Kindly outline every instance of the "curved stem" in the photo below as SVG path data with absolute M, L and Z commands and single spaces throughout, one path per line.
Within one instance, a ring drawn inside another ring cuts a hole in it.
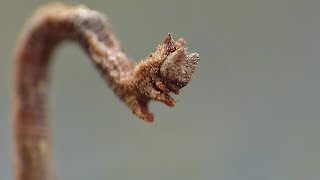
M 178 94 L 180 89 L 190 82 L 200 57 L 197 53 L 188 54 L 185 50 L 185 43 L 182 38 L 175 42 L 170 34 L 166 36 L 163 44 L 159 46 L 156 52 L 151 54 L 147 59 L 135 65 L 123 52 L 119 42 L 112 32 L 111 27 L 104 16 L 97 12 L 82 6 L 71 7 L 60 4 L 54 4 L 43 8 L 35 14 L 22 37 L 15 55 L 14 123 L 14 129 L 16 152 L 16 180 L 48 180 L 55 179 L 50 160 L 50 141 L 47 108 L 48 70 L 50 62 L 50 56 L 55 46 L 63 40 L 70 39 L 80 44 L 116 95 L 140 118 L 149 122 L 153 121 L 153 114 L 148 111 L 148 101 L 153 100 L 161 101 L 169 106 L 175 106 L 175 101 L 168 93 L 173 92 Z

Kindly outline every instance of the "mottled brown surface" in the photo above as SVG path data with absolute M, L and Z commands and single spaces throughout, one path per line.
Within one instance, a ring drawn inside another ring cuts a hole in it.
M 121 46 L 112 32 L 110 25 L 104 16 L 97 12 L 88 9 L 82 6 L 70 7 L 60 4 L 54 4 L 43 8 L 36 13 L 29 23 L 25 32 L 22 36 L 15 57 L 15 99 L 14 121 L 16 148 L 16 180 L 44 180 L 55 179 L 50 161 L 50 142 L 47 112 L 47 98 L 48 70 L 52 51 L 59 42 L 66 39 L 74 40 L 81 45 L 106 81 L 120 99 L 140 118 L 149 122 L 153 122 L 153 114 L 148 111 L 148 101 L 155 100 L 162 102 L 171 107 L 175 105 L 175 101 L 168 93 L 173 92 L 178 94 L 180 88 L 184 87 L 191 80 L 200 56 L 196 53 L 188 55 L 185 51 L 185 43 L 183 39 L 175 42 L 169 33 L 165 38 L 163 44 L 158 46 L 157 50 L 146 59 L 135 65 L 122 51 Z

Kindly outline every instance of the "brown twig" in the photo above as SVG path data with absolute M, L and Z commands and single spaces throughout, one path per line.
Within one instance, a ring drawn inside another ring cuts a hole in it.
M 149 112 L 147 104 L 151 100 L 160 101 L 171 107 L 175 105 L 175 101 L 168 93 L 173 92 L 178 94 L 180 89 L 188 84 L 192 77 L 200 57 L 197 53 L 186 53 L 185 42 L 182 38 L 175 42 L 169 33 L 165 38 L 163 44 L 158 46 L 157 50 L 144 60 L 135 65 L 122 51 L 120 44 L 113 33 L 110 26 L 105 17 L 101 14 L 81 6 L 72 7 L 60 4 L 52 4 L 39 10 L 31 20 L 19 43 L 15 56 L 14 122 L 14 130 L 16 150 L 16 180 L 48 180 L 55 179 L 50 160 L 50 142 L 47 109 L 47 98 L 48 70 L 50 62 L 50 56 L 55 46 L 63 40 L 68 39 L 78 42 L 87 53 L 90 58 L 114 92 L 138 117 L 149 122 L 153 122 L 153 114 Z

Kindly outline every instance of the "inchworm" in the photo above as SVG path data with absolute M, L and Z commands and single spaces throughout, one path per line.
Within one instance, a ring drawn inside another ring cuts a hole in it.
M 15 180 L 50 180 L 55 179 L 50 160 L 50 141 L 47 110 L 48 69 L 50 64 L 50 57 L 55 46 L 65 39 L 76 41 L 84 49 L 107 83 L 118 97 L 130 108 L 135 115 L 144 120 L 153 122 L 153 114 L 149 112 L 147 104 L 151 100 L 160 101 L 171 107 L 175 105 L 175 100 L 168 94 L 172 92 L 178 94 L 180 89 L 188 84 L 193 76 L 199 60 L 199 53 L 186 53 L 185 41 L 181 39 L 175 42 L 170 34 L 165 36 L 163 44 L 159 45 L 156 51 L 135 65 L 122 50 L 119 42 L 113 33 L 110 25 L 104 15 L 83 6 L 68 6 L 61 4 L 52 4 L 41 9 L 33 16 L 20 40 L 15 54 L 14 103 L 13 121 L 15 142 Z

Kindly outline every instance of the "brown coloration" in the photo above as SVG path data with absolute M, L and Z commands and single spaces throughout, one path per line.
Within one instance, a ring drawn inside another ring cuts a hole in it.
M 153 100 L 160 101 L 171 107 L 175 105 L 175 101 L 168 93 L 173 92 L 178 94 L 179 90 L 190 82 L 200 57 L 197 53 L 187 54 L 184 39 L 179 39 L 176 43 L 169 33 L 165 38 L 163 44 L 158 46 L 157 50 L 145 60 L 143 60 L 136 65 L 123 53 L 120 44 L 113 33 L 110 25 L 102 14 L 82 6 L 72 7 L 60 4 L 52 4 L 41 9 L 35 14 L 22 37 L 15 55 L 15 79 L 14 102 L 14 127 L 16 151 L 16 180 L 50 180 L 55 179 L 49 158 L 51 154 L 50 150 L 49 123 L 47 113 L 47 95 L 48 73 L 51 53 L 56 45 L 63 40 L 68 39 L 78 42 L 87 53 L 90 58 L 114 92 L 139 118 L 149 122 L 153 122 L 153 114 L 148 111 L 148 101 Z

